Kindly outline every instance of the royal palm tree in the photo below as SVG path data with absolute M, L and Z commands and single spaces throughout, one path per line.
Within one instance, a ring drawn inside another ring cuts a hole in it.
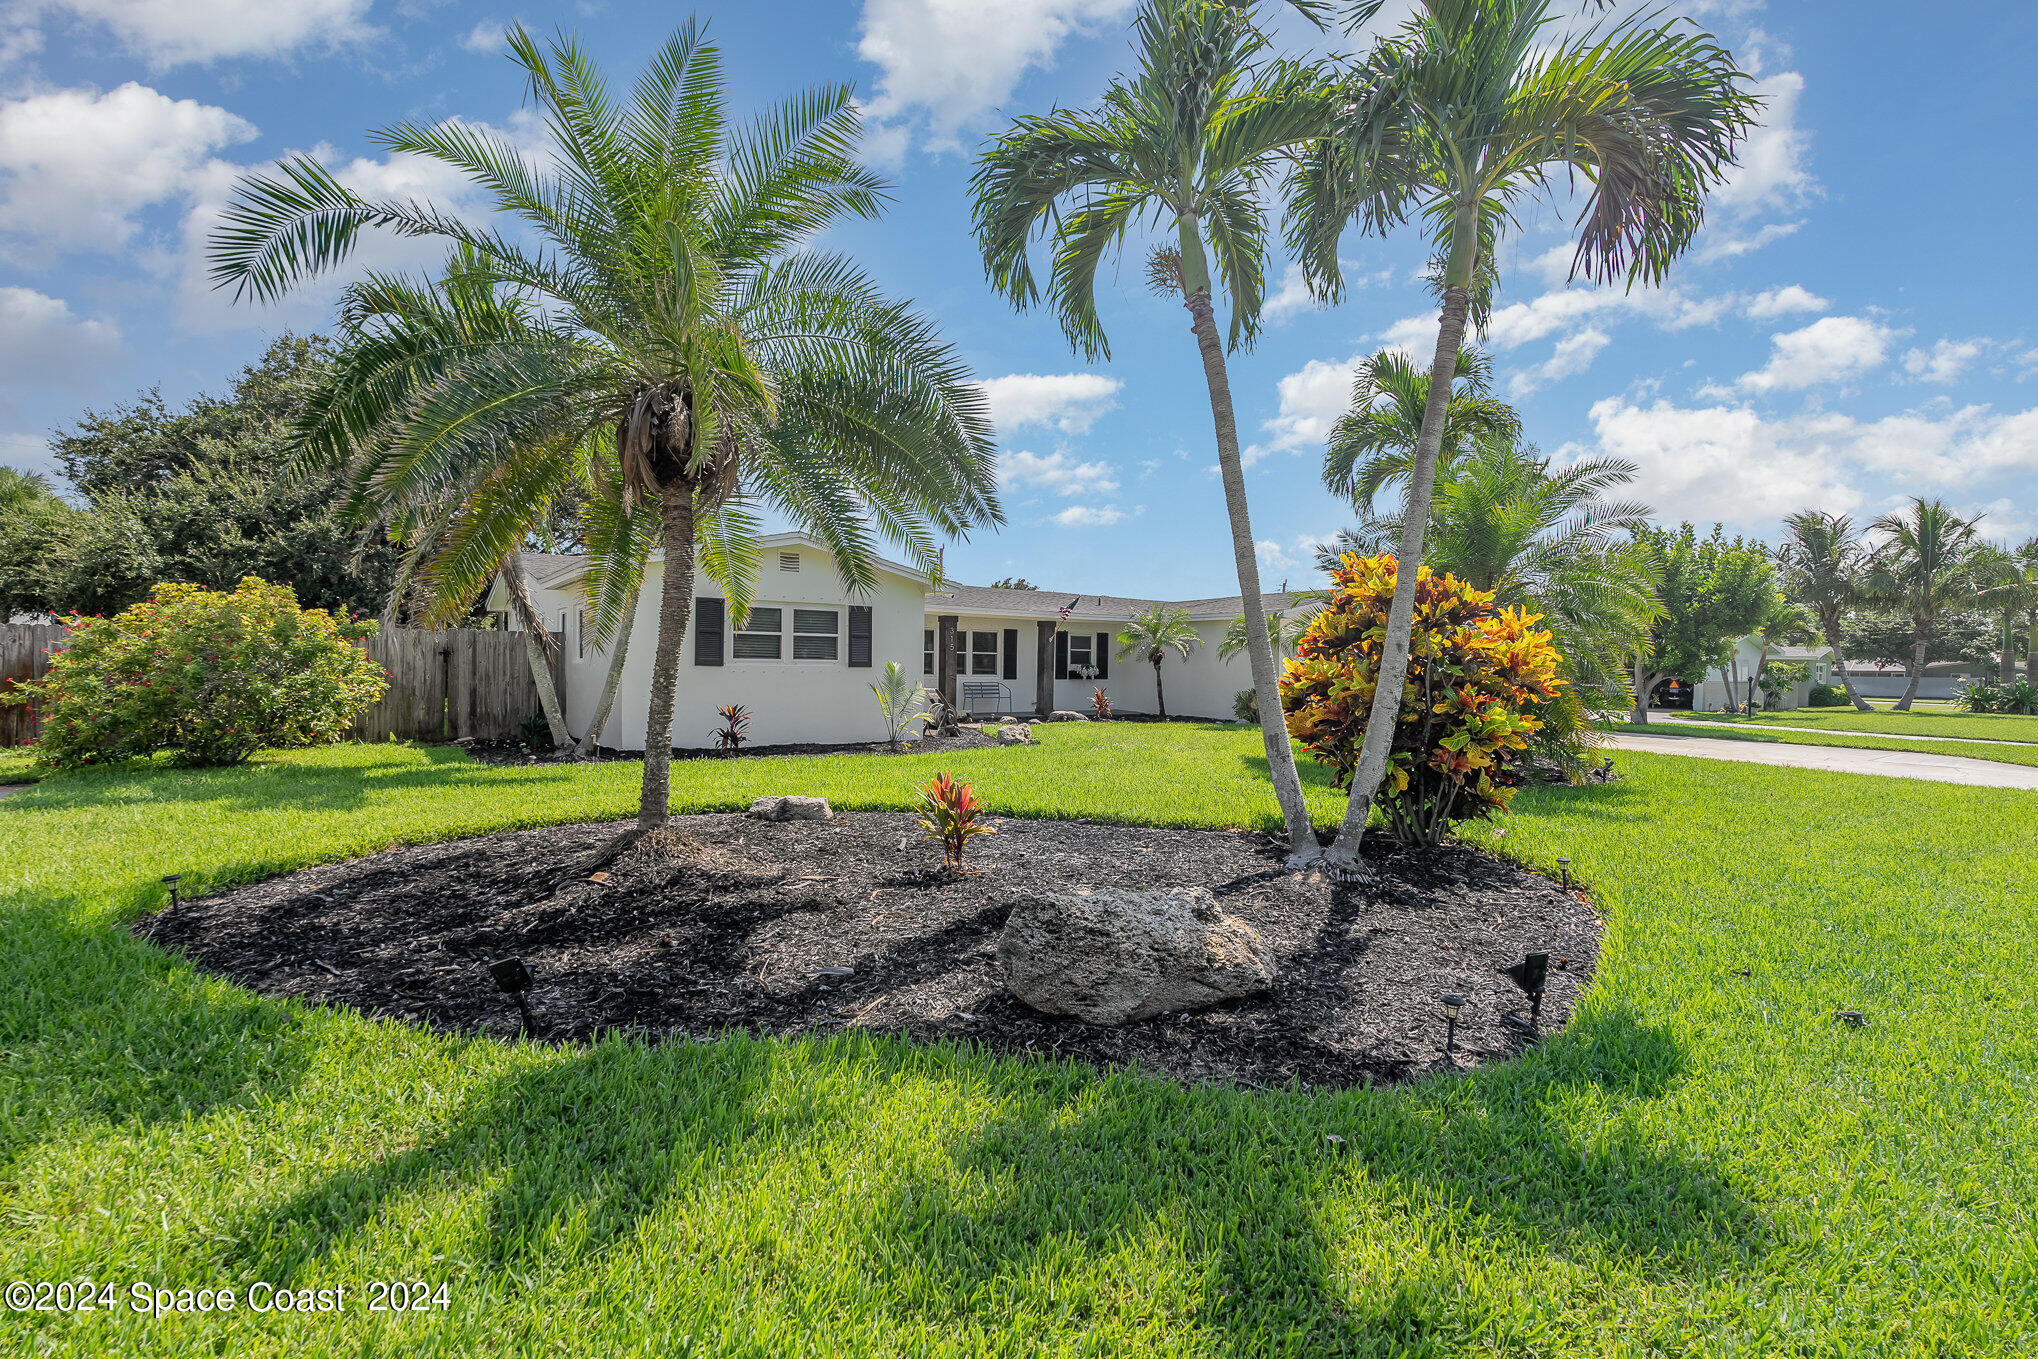
M 1158 712 L 1162 719 L 1167 718 L 1162 673 L 1162 661 L 1171 651 L 1184 661 L 1201 641 L 1186 610 L 1156 604 L 1133 615 L 1117 636 L 1119 660 L 1139 658 L 1152 665 L 1155 676 Z
M 1385 769 L 1408 662 L 1416 577 L 1465 325 L 1494 284 L 1494 246 L 1520 202 L 1550 187 L 1556 175 L 1584 189 L 1572 272 L 1600 283 L 1658 283 L 1700 229 L 1706 194 L 1724 178 L 1758 104 L 1742 71 L 1709 34 L 1653 13 L 1566 37 L 1549 32 L 1557 8 L 1548 0 L 1418 0 L 1415 17 L 1349 71 L 1336 130 L 1314 143 L 1289 185 L 1290 243 L 1318 294 L 1335 299 L 1341 289 L 1338 241 L 1350 223 L 1382 232 L 1418 212 L 1427 222 L 1438 254 L 1431 273 L 1442 294 L 1429 391 L 1407 489 L 1397 584 L 1350 805 L 1330 860 L 1338 873 L 1359 873 L 1356 848 Z
M 1787 595 L 1813 612 L 1849 700 L 1861 712 L 1873 711 L 1872 706 L 1856 691 L 1843 654 L 1843 622 L 1850 612 L 1865 602 L 1864 581 L 1867 555 L 1857 536 L 1851 516 L 1806 509 L 1785 518 L 1786 539 L 1778 554 Z
M 1953 513 L 1942 501 L 1913 497 L 1909 510 L 1884 514 L 1870 527 L 1885 540 L 1870 554 L 1866 590 L 1872 601 L 1908 613 L 1912 624 L 1912 655 L 1907 686 L 1894 711 L 1909 711 L 1925 671 L 1930 644 L 1938 619 L 1948 610 L 1975 602 L 1971 560 L 1978 540 L 1975 524 Z
M 2016 670 L 2015 651 L 2020 622 L 2038 634 L 2038 539 L 2034 539 L 2016 550 L 2007 545 L 1985 544 L 1976 550 L 1973 569 L 1978 593 L 1977 603 L 1997 614 L 2000 625 L 1999 681 L 2006 686 L 2015 682 Z M 2032 655 L 2027 651 L 2026 672 L 2032 669 Z
M 1382 490 L 1407 479 L 1414 464 L 1430 384 L 1431 372 L 1398 350 L 1380 350 L 1361 363 L 1354 380 L 1351 407 L 1333 426 L 1327 444 L 1322 476 L 1328 489 L 1364 512 Z M 1477 351 L 1462 350 L 1458 358 L 1438 456 L 1438 475 L 1444 475 L 1464 449 L 1486 440 L 1510 443 L 1521 435 L 1518 412 L 1490 396 L 1492 360 Z
M 306 157 L 241 183 L 212 245 L 213 276 L 240 296 L 268 300 L 342 261 L 371 226 L 463 246 L 500 291 L 530 300 L 525 324 L 472 345 L 390 357 L 400 403 L 366 380 L 328 413 L 335 439 L 371 432 L 385 419 L 405 469 L 423 481 L 493 461 L 505 467 L 504 496 L 543 495 L 559 483 L 544 459 L 571 460 L 592 439 L 612 450 L 624 512 L 655 508 L 664 560 L 638 831 L 668 819 L 672 719 L 680 656 L 693 600 L 696 553 L 728 580 L 732 614 L 748 610 L 760 509 L 774 510 L 827 545 L 850 590 L 875 585 L 874 535 L 883 535 L 931 575 L 938 571 L 936 536 L 999 520 L 991 430 L 981 389 L 927 320 L 885 297 L 850 260 L 805 248 L 817 233 L 846 218 L 880 216 L 886 185 L 854 160 L 861 122 L 848 86 L 811 90 L 741 129 L 731 128 L 718 53 L 689 21 L 658 52 L 627 98 L 618 99 L 578 44 L 564 36 L 543 47 L 519 26 L 508 37 L 552 144 L 542 163 L 470 123 L 398 124 L 373 135 L 383 149 L 430 158 L 458 170 L 535 239 L 533 247 L 424 203 L 363 199 Z
M 1257 333 L 1266 273 L 1267 213 L 1260 194 L 1291 150 L 1326 126 L 1325 82 L 1312 70 L 1266 60 L 1267 42 L 1254 23 L 1251 4 L 1208 0 L 1146 0 L 1134 22 L 1139 69 L 1113 80 L 1095 107 L 1020 117 L 984 154 L 972 182 L 975 225 L 989 279 L 1019 308 L 1042 299 L 1028 250 L 1036 236 L 1052 240 L 1054 262 L 1044 289 L 1072 346 L 1091 360 L 1110 353 L 1096 301 L 1096 270 L 1133 230 L 1153 231 L 1164 243 L 1150 259 L 1149 277 L 1187 307 L 1208 390 L 1263 740 L 1293 857 L 1313 859 L 1316 843 L 1278 698 L 1227 369 L 1226 350 L 1250 344 Z M 1219 336 L 1213 297 L 1220 280 L 1230 303 L 1228 332 Z

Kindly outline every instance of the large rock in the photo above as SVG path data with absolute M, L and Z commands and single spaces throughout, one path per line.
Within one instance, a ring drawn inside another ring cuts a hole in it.
M 1222 912 L 1209 890 L 1200 887 L 1155 891 L 1112 889 L 1023 896 L 1016 902 L 999 942 L 998 957 L 1010 990 L 1032 1008 L 1100 1025 L 1120 1025 L 1167 1012 L 1193 1009 L 1270 989 L 1276 973 L 1272 950 L 1254 928 Z
M 1055 710 L 1044 720 L 1052 722 L 1084 721 L 1089 720 L 1088 715 L 1081 712 L 1070 710 Z
M 747 814 L 751 817 L 762 820 L 780 822 L 799 820 L 825 821 L 832 819 L 832 810 L 825 799 L 811 796 L 787 795 L 789 796 L 762 797 L 753 801 Z
M 1023 723 L 1000 726 L 996 731 L 996 738 L 1000 744 L 1008 745 L 1027 744 L 1032 743 L 1030 725 Z

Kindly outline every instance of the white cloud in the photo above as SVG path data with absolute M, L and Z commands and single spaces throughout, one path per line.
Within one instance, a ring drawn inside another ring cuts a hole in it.
M 1801 286 L 1794 284 L 1762 292 L 1749 299 L 1741 311 L 1751 320 L 1773 320 L 1789 314 L 1804 312 L 1821 312 L 1827 310 L 1829 303 Z
M 1092 527 L 1109 526 L 1117 523 L 1127 517 L 1114 506 L 1100 507 L 1072 506 L 1052 516 L 1053 523 L 1065 527 Z
M 1303 312 L 1318 309 L 1320 305 L 1312 293 L 1301 267 L 1291 263 L 1287 267 L 1277 288 L 1263 302 L 1261 316 L 1269 325 L 1278 325 Z
M 1757 81 L 1753 91 L 1767 101 L 1755 129 L 1738 148 L 1736 166 L 1711 196 L 1711 203 L 1728 212 L 1745 214 L 1794 206 L 1816 192 L 1816 184 L 1806 165 L 1807 139 L 1796 123 L 1797 106 L 1805 84 L 1802 74 L 1786 70 Z
M 509 27 L 509 23 L 491 18 L 485 18 L 477 23 L 460 41 L 460 46 L 469 52 L 490 56 L 501 55 L 505 50 L 505 35 Z
M 39 0 L 29 0 L 29 10 L 44 19 L 63 14 L 82 25 L 110 32 L 124 49 L 158 69 L 189 63 L 209 63 L 219 59 L 247 57 L 276 58 L 307 47 L 329 50 L 364 40 L 378 31 L 365 22 L 372 0 Z
M 1249 468 L 1269 454 L 1323 444 L 1336 420 L 1349 408 L 1353 380 L 1363 355 L 1355 355 L 1342 362 L 1311 360 L 1301 369 L 1277 380 L 1278 413 L 1262 426 L 1271 438 L 1264 444 L 1256 443 L 1242 450 L 1241 462 Z
M 1065 451 L 1058 450 L 1044 457 L 1025 451 L 1003 455 L 1000 460 L 1001 476 L 1007 485 L 1040 487 L 1062 496 L 1109 494 L 1119 489 L 1120 484 L 1112 467 L 1101 461 L 1078 462 Z
M 1909 349 L 1901 358 L 1906 372 L 1924 381 L 1936 383 L 1950 383 L 1957 379 L 1975 359 L 1984 352 L 1984 344 L 1973 340 L 1958 341 L 1942 338 L 1936 342 L 1929 351 L 1917 348 Z
M 175 100 L 132 81 L 102 95 L 75 88 L 0 102 L 0 235 L 12 237 L 38 255 L 81 249 L 115 251 L 126 245 L 137 230 L 136 214 L 151 205 L 185 199 L 218 163 L 210 153 L 256 136 L 256 128 L 227 110 L 188 99 Z
M 1509 393 L 1517 398 L 1527 395 L 1549 382 L 1580 373 L 1589 368 L 1595 358 L 1610 342 L 1610 338 L 1603 330 L 1589 328 L 1563 338 L 1557 343 L 1550 358 L 1543 363 L 1515 373 L 1510 379 Z
M 1300 575 L 1315 576 L 1317 572 L 1315 557 L 1316 550 L 1335 536 L 1333 532 L 1297 535 L 1285 543 L 1274 539 L 1259 540 L 1255 544 L 1255 555 L 1264 571 L 1285 573 L 1291 578 Z M 1266 588 L 1275 589 L 1280 582 L 1269 582 Z
M 1724 231 L 1717 234 L 1712 230 L 1702 232 L 1699 245 L 1691 257 L 1701 263 L 1737 258 L 1794 234 L 1804 226 L 1804 221 L 1768 223 L 1751 233 Z
M 1134 0 L 864 0 L 858 55 L 880 69 L 876 92 L 866 112 L 885 136 L 870 149 L 872 154 L 900 153 L 915 139 L 932 151 L 959 149 L 964 133 L 979 128 L 1031 71 L 1052 69 L 1059 47 L 1069 38 L 1094 34 L 1116 26 L 1132 11 Z
M 122 349 L 120 330 L 110 323 L 77 317 L 65 301 L 19 286 L 0 286 L 0 383 L 8 387 L 53 384 L 71 386 L 87 384 Z
M 1094 373 L 1014 374 L 987 380 L 981 384 L 999 430 L 1007 432 L 1031 425 L 1052 427 L 1068 434 L 1081 434 L 1116 404 L 1113 399 L 1123 386 L 1121 380 Z
M 1758 392 L 1798 389 L 1859 376 L 1884 364 L 1889 345 L 1900 332 L 1870 320 L 1852 316 L 1825 317 L 1801 329 L 1772 336 L 1773 350 L 1768 364 L 1739 378 L 1739 386 Z

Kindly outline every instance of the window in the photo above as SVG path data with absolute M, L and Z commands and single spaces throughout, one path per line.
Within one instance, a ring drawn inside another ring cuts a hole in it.
M 775 606 L 754 606 L 743 623 L 736 629 L 733 646 L 733 657 L 738 660 L 778 660 L 782 658 L 784 610 Z
M 972 631 L 970 635 L 970 673 L 976 675 L 996 675 L 998 668 L 998 637 L 995 631 Z
M 931 629 L 923 629 L 923 676 L 933 676 L 936 672 L 935 630 Z
M 1068 645 L 1068 665 L 1071 676 L 1077 675 L 1079 671 L 1089 669 L 1093 663 L 1092 651 L 1093 637 L 1089 634 L 1080 634 L 1070 633 Z
M 586 655 L 586 611 L 582 609 L 576 612 L 576 649 L 577 658 L 584 659 Z
M 793 660 L 798 661 L 833 661 L 838 658 L 840 641 L 840 613 L 833 609 L 793 609 Z

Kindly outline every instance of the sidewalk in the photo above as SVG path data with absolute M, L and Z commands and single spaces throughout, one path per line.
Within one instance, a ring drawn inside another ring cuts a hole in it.
M 2038 747 L 2038 742 L 2017 741 L 1983 737 L 1956 737 L 1890 732 L 1865 731 L 1852 728 L 1787 726 L 1764 723 L 1741 723 L 1719 722 L 1668 715 L 1660 711 L 1651 711 L 1649 725 L 1663 724 L 1703 730 L 1709 728 L 1755 732 L 1767 731 L 1794 732 L 1835 736 L 1859 736 L 1927 742 L 1972 742 L 2029 748 Z
M 1976 786 L 2038 790 L 2038 768 L 1919 752 L 1849 747 L 1795 745 L 1744 740 L 1614 733 L 1602 738 L 1605 745 L 1616 749 L 1850 773 L 1898 777 Z

